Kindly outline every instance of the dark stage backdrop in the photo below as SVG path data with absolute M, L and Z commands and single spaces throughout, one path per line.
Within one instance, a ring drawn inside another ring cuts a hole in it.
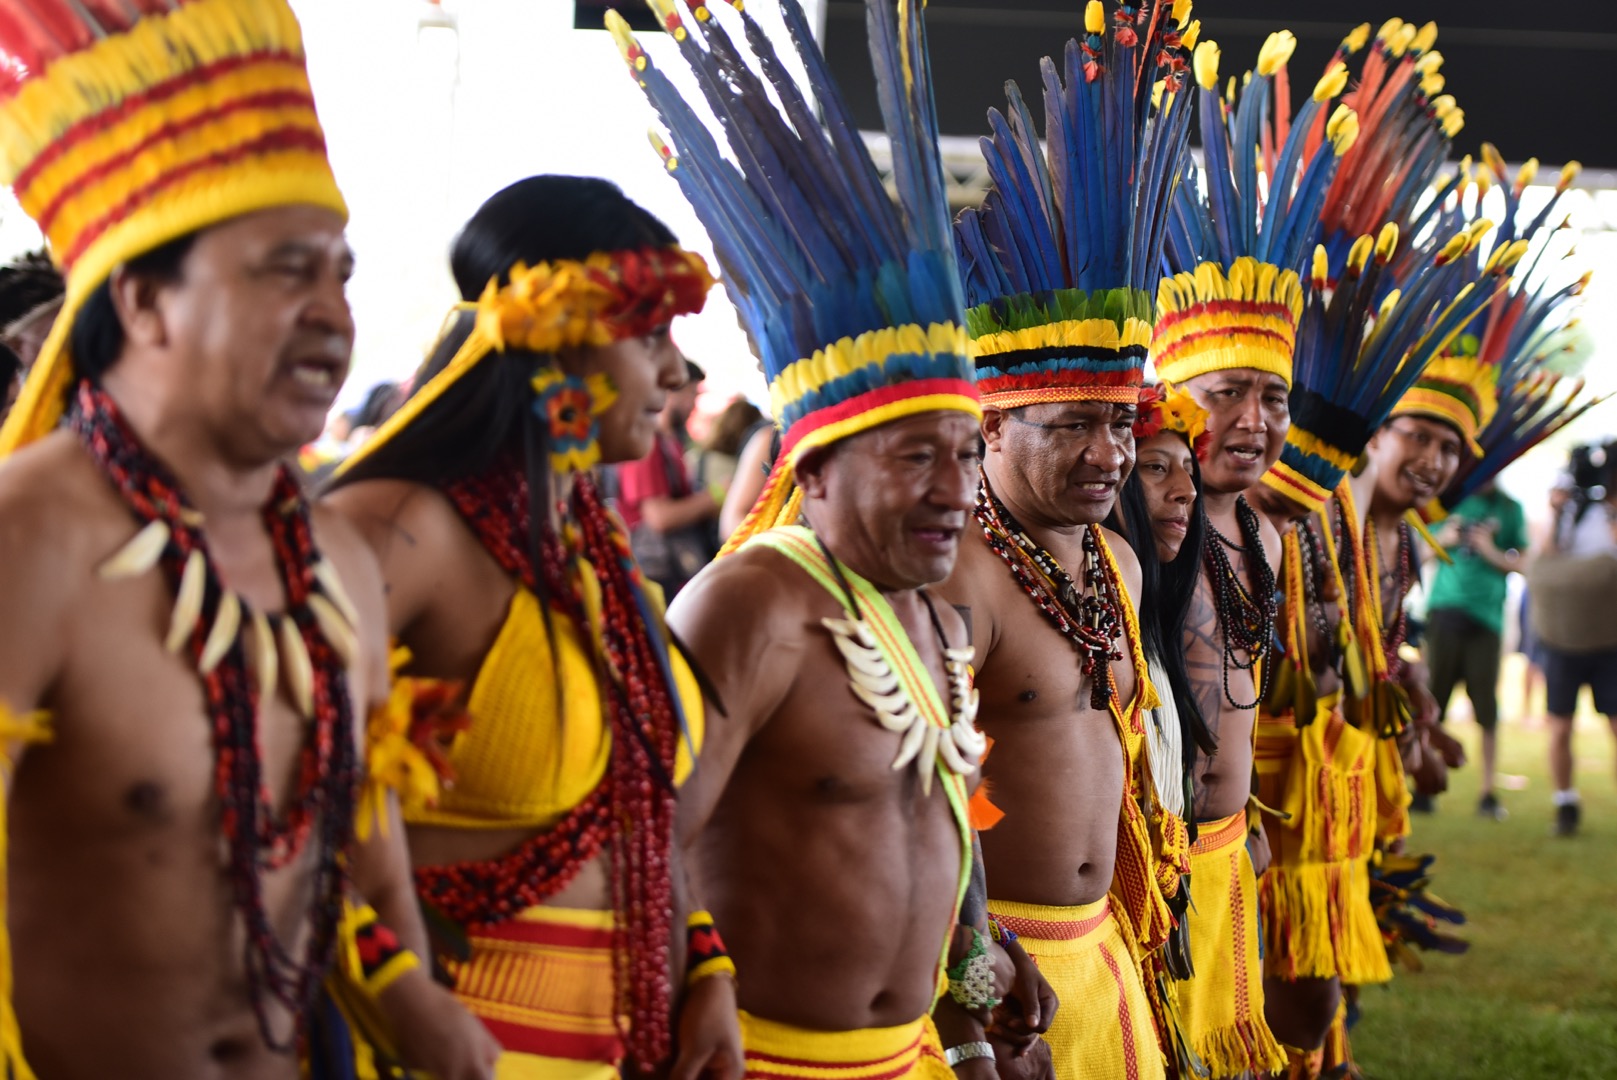
M 1206 0 L 1197 4 L 1193 16 L 1202 20 L 1202 39 L 1216 39 L 1222 51 L 1221 74 L 1226 78 L 1252 67 L 1264 37 L 1274 29 L 1289 28 L 1299 40 L 1290 68 L 1295 97 L 1311 88 L 1340 39 L 1357 23 L 1369 21 L 1373 29 L 1394 15 L 1420 24 L 1435 19 L 1446 85 L 1467 117 L 1455 144 L 1455 154 L 1475 153 L 1482 140 L 1492 141 L 1512 163 L 1536 156 L 1548 166 L 1576 158 L 1592 169 L 1617 169 L 1617 3 L 1612 0 L 1545 0 L 1505 3 L 1500 0 L 1420 0 L 1416 3 L 1312 0 Z M 1014 77 L 1021 86 L 1037 119 L 1042 116 L 1042 100 L 1036 100 L 1040 56 L 1060 56 L 1067 39 L 1081 33 L 1083 0 L 929 0 L 927 21 L 942 134 L 976 136 L 987 132 L 986 109 L 1004 104 L 1003 82 Z M 824 51 L 862 129 L 879 130 L 881 125 L 868 59 L 862 0 L 829 0 Z

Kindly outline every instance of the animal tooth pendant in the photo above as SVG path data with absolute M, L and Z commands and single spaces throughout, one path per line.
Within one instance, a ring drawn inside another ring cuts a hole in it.
M 973 771 L 982 751 L 982 738 L 972 726 L 977 696 L 970 683 L 969 665 L 973 650 L 945 650 L 955 722 L 947 729 L 928 722 L 881 651 L 870 628 L 862 620 L 825 618 L 820 621 L 829 631 L 848 672 L 850 691 L 876 714 L 876 721 L 886 730 L 900 736 L 899 749 L 890 767 L 895 772 L 913 764 L 919 775 L 923 794 L 929 794 L 939 760 L 952 772 L 963 775 Z
M 972 682 L 970 666 L 975 654 L 972 648 L 954 648 L 945 650 L 946 669 L 950 682 L 951 710 L 955 717 L 949 732 L 954 747 L 958 749 L 963 760 L 969 763 L 966 768 L 955 768 L 959 772 L 968 772 L 976 769 L 986 748 L 986 737 L 975 728 L 975 719 L 979 708 L 980 694 Z
M 170 538 L 170 527 L 163 521 L 159 519 L 150 522 L 98 568 L 98 576 L 105 581 L 116 581 L 138 576 L 152 569 L 160 559 Z
M 193 550 L 186 559 L 172 612 L 170 626 L 164 642 L 164 649 L 171 654 L 176 653 L 186 644 L 201 616 L 206 583 L 206 569 L 205 558 L 200 550 Z

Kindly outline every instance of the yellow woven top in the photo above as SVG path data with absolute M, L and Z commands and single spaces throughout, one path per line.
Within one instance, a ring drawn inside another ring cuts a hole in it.
M 454 774 L 435 807 L 408 809 L 404 817 L 411 823 L 476 828 L 545 827 L 581 803 L 602 780 L 612 747 L 591 652 L 582 641 L 578 626 L 555 610 L 550 618 L 560 646 L 553 650 L 538 600 L 527 588 L 519 588 L 511 603 L 507 617 L 476 678 L 468 702 L 469 728 L 458 737 L 447 756 Z M 695 744 L 699 750 L 703 732 L 702 696 L 688 665 L 673 648 L 669 659 Z M 675 780 L 682 784 L 693 764 L 683 739 L 677 750 Z

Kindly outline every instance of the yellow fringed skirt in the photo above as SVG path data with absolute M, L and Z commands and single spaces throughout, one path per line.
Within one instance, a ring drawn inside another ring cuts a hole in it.
M 841 1032 L 814 1031 L 763 1019 L 742 1011 L 739 1016 L 744 1051 L 745 1080 L 953 1080 L 953 1071 L 947 1066 L 937 1032 L 929 1016 L 893 1027 Z
M 1273 861 L 1258 883 L 1264 938 L 1264 974 L 1285 979 L 1340 977 L 1347 984 L 1387 982 L 1392 976 L 1370 899 L 1368 865 L 1377 837 L 1377 743 L 1381 741 L 1345 722 L 1336 694 L 1322 698 L 1314 722 L 1299 731 L 1289 718 L 1259 717 L 1255 755 L 1260 799 L 1290 814 L 1289 821 L 1268 823 Z
M 1164 1063 L 1141 974 L 1112 916 L 1109 899 L 1074 907 L 1057 907 L 990 900 L 987 908 L 997 921 L 1020 936 L 1020 943 L 1037 964 L 1061 1002 L 1045 1039 L 1049 1046 L 1058 1080 L 1075 1080 L 1104 1077 L 1122 1080 L 1159 1080 L 1165 1076 Z
M 1285 1060 L 1264 1019 L 1262 980 L 1258 941 L 1257 885 L 1246 843 L 1246 814 L 1244 810 L 1225 819 L 1200 825 L 1200 835 L 1190 850 L 1190 904 L 1187 914 L 1194 977 L 1189 981 L 1169 983 L 1186 1038 L 1214 1079 L 1278 1070 Z

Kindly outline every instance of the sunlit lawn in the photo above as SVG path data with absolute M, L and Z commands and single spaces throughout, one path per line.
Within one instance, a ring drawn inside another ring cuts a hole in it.
M 1617 793 L 1610 731 L 1597 717 L 1582 716 L 1576 737 L 1577 781 L 1584 800 L 1583 833 L 1574 839 L 1551 838 L 1552 805 L 1546 758 L 1547 732 L 1515 721 L 1516 692 L 1512 685 L 1500 702 L 1506 721 L 1501 731 L 1501 771 L 1518 790 L 1500 791 L 1511 817 L 1500 823 L 1475 816 L 1479 777 L 1474 766 L 1457 773 L 1434 815 L 1416 815 L 1411 850 L 1438 854 L 1434 892 L 1467 911 L 1470 952 L 1458 957 L 1427 954 L 1423 973 L 1400 972 L 1390 988 L 1365 990 L 1362 1019 L 1353 1034 L 1354 1054 L 1369 1080 L 1614 1080 L 1617 1076 Z M 1451 711 L 1451 726 L 1476 762 L 1480 734 L 1461 707 Z M 1518 682 L 1511 666 L 1506 682 Z

